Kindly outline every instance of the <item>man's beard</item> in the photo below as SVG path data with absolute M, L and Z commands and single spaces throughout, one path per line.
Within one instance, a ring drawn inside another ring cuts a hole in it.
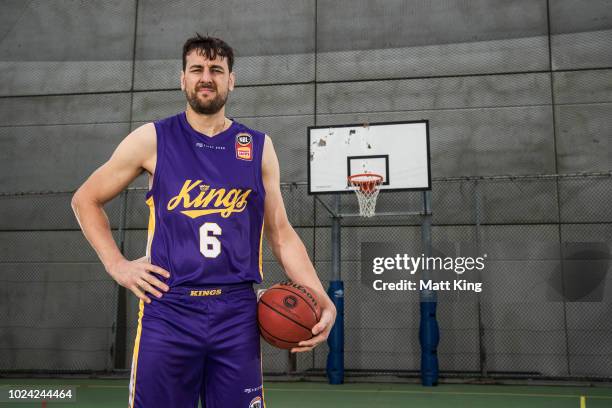
M 201 114 L 208 114 L 208 115 L 217 113 L 225 104 L 227 100 L 229 92 L 223 95 L 215 91 L 215 96 L 210 100 L 203 101 L 199 98 L 198 93 L 199 90 L 206 87 L 199 87 L 193 92 L 185 90 L 185 94 L 189 104 L 194 111 Z

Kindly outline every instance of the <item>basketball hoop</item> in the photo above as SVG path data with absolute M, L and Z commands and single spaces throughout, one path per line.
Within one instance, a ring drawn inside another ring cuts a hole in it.
M 383 181 L 383 177 L 380 175 L 372 173 L 362 173 L 349 176 L 348 181 L 349 186 L 355 191 L 358 199 L 360 215 L 364 217 L 372 217 L 375 213 L 376 200 L 380 190 L 380 186 Z

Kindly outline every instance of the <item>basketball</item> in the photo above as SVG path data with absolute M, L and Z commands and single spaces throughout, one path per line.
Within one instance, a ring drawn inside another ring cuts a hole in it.
M 282 349 L 290 349 L 294 347 L 298 347 L 298 343 L 313 337 L 311 329 L 319 320 L 321 315 L 320 307 L 312 290 L 308 288 L 289 281 L 285 281 L 274 285 L 263 294 L 258 303 L 258 321 L 261 335 L 269 344 Z

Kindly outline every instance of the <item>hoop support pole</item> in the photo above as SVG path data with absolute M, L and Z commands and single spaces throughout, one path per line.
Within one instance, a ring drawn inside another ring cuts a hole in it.
M 439 328 L 436 316 L 437 300 L 436 292 L 431 290 L 421 290 L 420 295 L 420 314 L 419 337 L 421 348 L 421 383 L 425 386 L 433 386 L 437 385 L 439 368 L 437 349 L 439 342 Z M 426 257 L 432 256 L 432 236 L 431 232 L 432 222 L 431 199 L 431 191 L 423 191 L 423 212 L 427 215 L 423 218 L 422 229 L 422 237 L 423 251 Z M 425 269 L 422 272 L 422 279 L 426 280 L 430 278 L 429 270 Z
M 332 220 L 332 276 L 327 293 L 337 309 L 337 316 L 327 341 L 329 347 L 326 368 L 329 384 L 342 384 L 344 380 L 344 287 L 341 277 L 341 218 L 335 215 Z M 341 201 L 340 196 L 336 194 L 334 197 L 334 214 L 340 213 Z

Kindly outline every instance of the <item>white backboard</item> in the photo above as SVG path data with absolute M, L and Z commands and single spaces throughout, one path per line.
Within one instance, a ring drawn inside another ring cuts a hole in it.
M 380 123 L 308 127 L 308 181 L 310 194 L 350 192 L 347 182 L 348 175 L 364 173 L 374 173 L 383 176 L 382 190 L 427 190 L 431 188 L 428 121 L 421 121 Z

